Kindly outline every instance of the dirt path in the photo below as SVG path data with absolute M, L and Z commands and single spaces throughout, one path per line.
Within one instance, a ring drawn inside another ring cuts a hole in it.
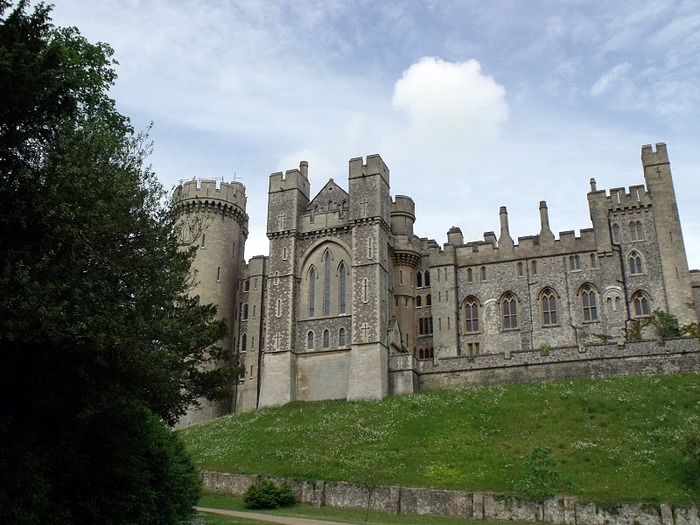
M 338 522 L 321 520 L 304 518 L 284 516 L 270 515 L 259 513 L 211 508 L 201 507 L 194 507 L 198 512 L 205 512 L 259 521 L 269 523 L 274 523 L 286 525 L 353 525 L 346 522 Z

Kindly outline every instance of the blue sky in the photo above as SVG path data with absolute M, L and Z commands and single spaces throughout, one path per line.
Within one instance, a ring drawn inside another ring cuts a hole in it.
M 251 225 L 245 257 L 267 253 L 265 225 L 269 173 L 294 167 L 307 159 L 313 194 L 330 178 L 347 188 L 347 160 L 379 152 L 391 170 L 392 194 L 410 195 L 416 202 L 416 234 L 444 243 L 450 226 L 460 226 L 467 240 L 481 239 L 484 231 L 497 231 L 499 206 L 507 206 L 512 237 L 539 233 L 538 201 L 547 200 L 553 232 L 591 227 L 586 198 L 590 177 L 596 177 L 598 190 L 643 183 L 639 151 L 643 144 L 665 142 L 669 151 L 690 267 L 700 268 L 700 3 L 695 0 L 680 1 L 504 0 L 485 1 L 243 0 L 57 0 L 53 15 L 55 24 L 77 26 L 90 41 L 105 41 L 114 48 L 119 78 L 113 94 L 120 108 L 141 129 L 154 122 L 152 166 L 166 188 L 193 177 L 234 179 L 246 184 Z

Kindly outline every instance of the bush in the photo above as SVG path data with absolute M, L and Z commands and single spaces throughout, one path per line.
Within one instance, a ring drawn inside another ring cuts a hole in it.
M 296 497 L 290 485 L 285 482 L 278 486 L 271 480 L 263 478 L 258 482 L 248 487 L 243 496 L 243 500 L 247 508 L 256 509 L 268 509 L 289 506 L 296 504 Z

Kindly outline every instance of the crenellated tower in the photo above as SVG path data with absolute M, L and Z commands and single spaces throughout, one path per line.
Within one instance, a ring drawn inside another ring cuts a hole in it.
M 235 320 L 235 310 L 237 303 L 239 272 L 243 261 L 245 244 L 248 234 L 248 216 L 246 212 L 246 196 L 244 184 L 236 182 L 226 183 L 213 180 L 195 180 L 185 182 L 174 191 L 174 207 L 177 212 L 182 241 L 198 247 L 192 266 L 196 283 L 190 294 L 199 297 L 200 304 L 217 304 L 219 316 L 227 320 L 230 335 L 220 344 L 230 352 L 235 363 L 238 359 L 235 344 L 238 337 L 238 326 Z M 230 398 L 216 402 L 200 400 L 201 407 L 190 409 L 177 425 L 184 427 L 230 413 L 235 394 L 232 390 Z
M 655 152 L 650 144 L 642 147 L 641 157 L 646 185 L 654 210 L 654 216 L 657 240 L 661 258 L 661 267 L 665 288 L 668 311 L 676 316 L 682 324 L 696 321 L 689 270 L 667 149 L 665 143 L 657 143 Z

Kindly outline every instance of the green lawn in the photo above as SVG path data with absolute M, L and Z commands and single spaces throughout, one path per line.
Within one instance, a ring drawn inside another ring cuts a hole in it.
M 521 475 L 523 461 L 537 446 L 549 446 L 560 463 L 558 469 L 577 484 L 573 493 L 584 500 L 603 502 L 635 501 L 683 505 L 700 503 L 700 487 L 687 484 L 687 467 L 678 448 L 683 435 L 689 431 L 700 432 L 700 375 L 672 375 L 475 388 L 452 391 L 425 391 L 414 395 L 389 398 L 380 402 L 336 402 L 296 403 L 279 408 L 226 417 L 180 431 L 199 468 L 237 473 L 253 473 L 313 480 L 362 480 L 371 474 L 380 484 L 488 491 L 512 493 Z

